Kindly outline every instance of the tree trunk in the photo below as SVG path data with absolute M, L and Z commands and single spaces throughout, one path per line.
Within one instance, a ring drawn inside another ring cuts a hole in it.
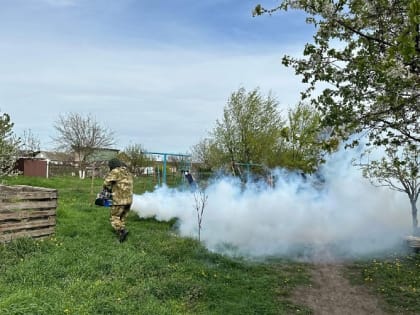
M 418 230 L 418 226 L 417 211 L 416 200 L 412 199 L 410 200 L 411 204 L 412 216 L 413 232 L 415 236 L 419 231 Z

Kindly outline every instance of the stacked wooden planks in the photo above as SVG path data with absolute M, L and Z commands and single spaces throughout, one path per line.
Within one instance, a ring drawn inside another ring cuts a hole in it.
M 420 236 L 408 236 L 406 237 L 407 245 L 410 247 L 414 249 L 420 249 Z
M 58 195 L 57 190 L 23 185 L 12 186 L 0 185 L 0 242 L 8 242 L 14 239 L 22 237 L 41 238 L 47 237 L 55 233 L 57 199 Z

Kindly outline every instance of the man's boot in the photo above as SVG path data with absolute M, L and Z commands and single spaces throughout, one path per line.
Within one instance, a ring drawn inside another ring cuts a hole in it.
M 124 229 L 123 229 L 119 231 L 119 242 L 121 243 L 125 241 L 128 234 L 128 231 Z

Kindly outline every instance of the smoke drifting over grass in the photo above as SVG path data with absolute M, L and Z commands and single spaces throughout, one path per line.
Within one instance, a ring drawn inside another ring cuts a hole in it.
M 331 259 L 328 255 L 346 257 L 374 254 L 402 243 L 402 238 L 408 233 L 411 226 L 409 201 L 406 195 L 386 188 L 373 187 L 350 163 L 349 152 L 339 152 L 322 168 L 322 182 L 317 178 L 291 174 L 281 170 L 275 170 L 275 184 L 273 189 L 262 182 L 248 184 L 244 187 L 237 179 L 228 177 L 216 179 L 208 185 L 204 192 L 209 196 L 203 216 L 201 239 L 210 250 L 227 254 L 259 257 L 270 256 L 285 256 L 303 259 Z M 197 237 L 198 231 L 194 197 L 192 192 L 176 190 L 163 187 L 155 191 L 134 196 L 132 210 L 142 218 L 153 217 L 157 220 L 167 221 L 173 218 L 179 218 L 179 232 L 182 236 Z

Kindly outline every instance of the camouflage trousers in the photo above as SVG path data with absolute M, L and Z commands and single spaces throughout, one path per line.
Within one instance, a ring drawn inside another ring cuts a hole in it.
M 111 206 L 111 210 L 110 219 L 111 225 L 115 231 L 119 231 L 123 229 L 125 229 L 125 219 L 128 214 L 131 205 L 114 205 L 116 206 Z

